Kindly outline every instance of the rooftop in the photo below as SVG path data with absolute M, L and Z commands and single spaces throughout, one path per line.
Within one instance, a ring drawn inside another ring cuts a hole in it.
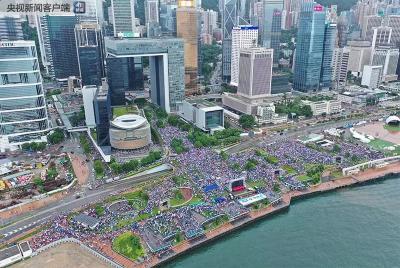
M 144 117 L 134 114 L 125 114 L 114 119 L 111 123 L 111 125 L 117 128 L 122 129 L 134 129 L 140 127 L 146 123 L 147 123 L 147 121 Z
M 189 103 L 193 105 L 197 105 L 198 108 L 206 108 L 213 107 L 217 106 L 217 105 L 209 101 L 202 99 L 191 99 L 189 100 L 185 100 Z

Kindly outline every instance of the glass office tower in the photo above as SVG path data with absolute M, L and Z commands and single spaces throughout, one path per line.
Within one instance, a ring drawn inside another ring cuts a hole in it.
M 47 46 L 47 57 L 50 65 L 49 70 L 49 74 L 53 77 L 59 79 L 67 78 L 70 76 L 79 76 L 79 71 L 75 35 L 75 26 L 77 23 L 77 17 L 74 15 L 48 15 L 41 18 L 43 32 L 42 31 L 45 48 Z
M 46 109 L 46 105 L 36 48 L 34 41 L 5 41 L 0 43 L 0 76 L 1 74 L 0 87 L 0 146 L 2 150 L 7 147 L 33 141 L 45 141 L 45 131 L 48 130 L 48 118 Z
M 103 44 L 103 40 L 101 28 L 97 23 L 83 23 L 76 25 L 75 30 L 76 43 L 77 49 L 79 66 L 80 76 L 82 80 L 82 85 L 101 85 L 101 80 L 105 75 L 104 66 L 103 51 L 104 49 Z
M 298 28 L 296 52 L 295 57 L 293 86 L 294 90 L 301 91 L 309 91 L 318 90 L 320 85 L 320 79 L 324 48 L 325 28 L 325 20 L 326 14 L 323 6 L 315 3 L 307 3 L 303 4 L 299 19 Z

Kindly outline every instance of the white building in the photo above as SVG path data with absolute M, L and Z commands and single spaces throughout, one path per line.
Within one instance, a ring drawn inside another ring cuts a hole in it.
M 346 47 L 346 48 L 350 49 L 349 55 L 349 59 L 348 70 L 351 71 L 354 76 L 361 77 L 362 75 L 363 70 L 364 66 L 369 64 L 370 62 L 371 55 L 372 51 L 371 43 L 368 41 L 349 41 L 347 46 Z
M 341 102 L 337 100 L 330 100 L 316 101 L 314 102 L 306 100 L 302 100 L 303 104 L 308 105 L 310 106 L 314 116 L 324 115 L 322 114 L 328 115 L 338 113 L 341 111 Z
M 373 29 L 372 44 L 372 48 L 383 45 L 388 45 L 391 43 L 392 29 L 393 28 L 385 26 L 382 26 L 374 28 Z
M 207 11 L 202 11 L 202 16 L 203 26 L 202 31 L 205 35 L 206 34 L 212 35 L 214 30 L 214 29 L 218 28 L 217 22 L 218 20 L 218 12 L 217 12 L 213 10 L 205 10 Z
M 254 48 L 241 49 L 240 54 L 238 79 L 238 87 L 237 94 L 249 98 L 260 98 L 267 97 L 271 95 L 272 72 L 273 62 L 273 49 L 269 49 L 261 47 L 252 47 Z
M 383 47 L 378 47 L 374 48 L 371 59 L 370 65 L 375 66 L 379 66 L 379 65 L 383 66 L 383 69 L 381 75 L 381 81 L 384 82 L 388 82 L 397 80 L 397 76 L 396 71 L 400 53 L 398 48 L 394 48 L 387 46 Z
M 97 126 L 96 125 L 95 119 L 94 108 L 93 103 L 97 89 L 97 86 L 90 85 L 82 87 L 82 91 L 83 103 L 84 104 L 85 118 L 86 124 L 89 128 Z
M 242 48 L 249 48 L 257 45 L 258 41 L 258 27 L 253 26 L 249 26 L 241 25 L 243 26 L 234 27 L 232 30 L 232 39 L 231 62 L 231 85 L 238 86 L 239 80 L 239 62 L 240 52 Z
M 280 115 L 276 113 L 275 112 L 275 105 L 272 103 L 266 103 L 257 107 L 257 117 L 258 123 L 264 124 L 262 123 L 272 124 L 270 123 L 275 124 L 286 123 L 288 119 L 288 115 Z
M 111 0 L 112 14 L 112 19 L 113 17 L 112 24 L 113 24 L 114 36 L 134 37 L 137 31 L 136 30 L 135 10 L 134 8 L 135 4 L 135 0 Z
M 368 88 L 373 89 L 378 87 L 381 82 L 382 72 L 382 67 L 380 64 L 379 66 L 365 65 L 362 77 L 361 85 L 367 86 Z
M 333 63 L 332 74 L 333 87 L 336 89 L 342 89 L 346 86 L 347 78 L 348 66 L 349 68 L 350 49 L 345 47 L 346 48 L 335 48 L 332 63 Z
M 180 114 L 181 117 L 197 126 L 199 128 L 212 134 L 216 131 L 224 129 L 224 110 L 223 108 L 205 100 L 201 99 L 196 99 L 192 100 L 183 100 L 182 112 Z

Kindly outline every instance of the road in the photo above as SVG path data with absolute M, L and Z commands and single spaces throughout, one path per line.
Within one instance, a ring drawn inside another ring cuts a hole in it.
M 0 220 L 0 224 L 6 227 L 0 228 L 0 236 L 4 236 L 0 242 L 5 242 L 13 237 L 14 237 L 62 213 L 68 212 L 80 207 L 98 202 L 104 199 L 112 193 L 133 187 L 139 183 L 149 180 L 154 179 L 160 175 L 160 173 L 153 173 L 155 174 L 139 176 L 123 181 L 118 181 L 113 183 L 107 184 L 100 188 L 92 190 L 86 190 L 82 197 L 77 200 L 73 194 L 64 199 L 43 208 L 30 213 L 15 217 L 9 220 Z M 309 133 L 322 131 L 329 128 L 338 127 L 351 123 L 356 123 L 363 119 L 349 119 L 335 122 L 328 122 L 300 129 L 290 129 L 286 132 L 283 132 L 282 135 L 265 136 L 261 138 L 271 142 L 286 138 L 309 134 Z M 256 145 L 261 139 L 260 137 L 255 139 L 250 139 L 226 150 L 227 153 L 236 153 Z M 379 118 L 379 115 L 374 116 Z M 79 152 L 79 148 L 76 148 Z
M 75 195 L 71 195 L 61 200 L 41 209 L 7 220 L 1 220 L 1 224 L 6 227 L 0 228 L 0 237 L 3 237 L 0 242 L 4 243 L 14 237 L 35 227 L 60 214 L 68 212 L 80 207 L 101 201 L 112 194 L 122 190 L 131 188 L 142 182 L 154 179 L 160 176 L 163 172 L 161 173 L 155 173 L 148 175 L 137 176 L 127 180 L 114 182 L 93 190 L 88 190 L 81 195 L 83 196 L 77 199 Z

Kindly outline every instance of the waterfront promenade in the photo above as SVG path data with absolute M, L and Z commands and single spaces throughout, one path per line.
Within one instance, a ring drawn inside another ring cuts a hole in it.
M 291 191 L 282 195 L 282 201 L 276 205 L 271 205 L 265 208 L 250 212 L 249 216 L 238 221 L 226 223 L 223 225 L 205 234 L 205 236 L 194 241 L 185 241 L 172 248 L 172 253 L 162 258 L 153 257 L 149 261 L 138 266 L 139 267 L 152 267 L 159 266 L 191 250 L 214 240 L 228 233 L 236 230 L 246 225 L 258 220 L 272 215 L 288 208 L 293 200 L 300 199 L 305 197 L 338 189 L 368 182 L 383 178 L 392 174 L 400 174 L 400 162 L 396 162 L 388 165 L 382 168 L 372 168 L 351 176 L 344 177 L 334 180 L 322 183 L 302 191 Z

